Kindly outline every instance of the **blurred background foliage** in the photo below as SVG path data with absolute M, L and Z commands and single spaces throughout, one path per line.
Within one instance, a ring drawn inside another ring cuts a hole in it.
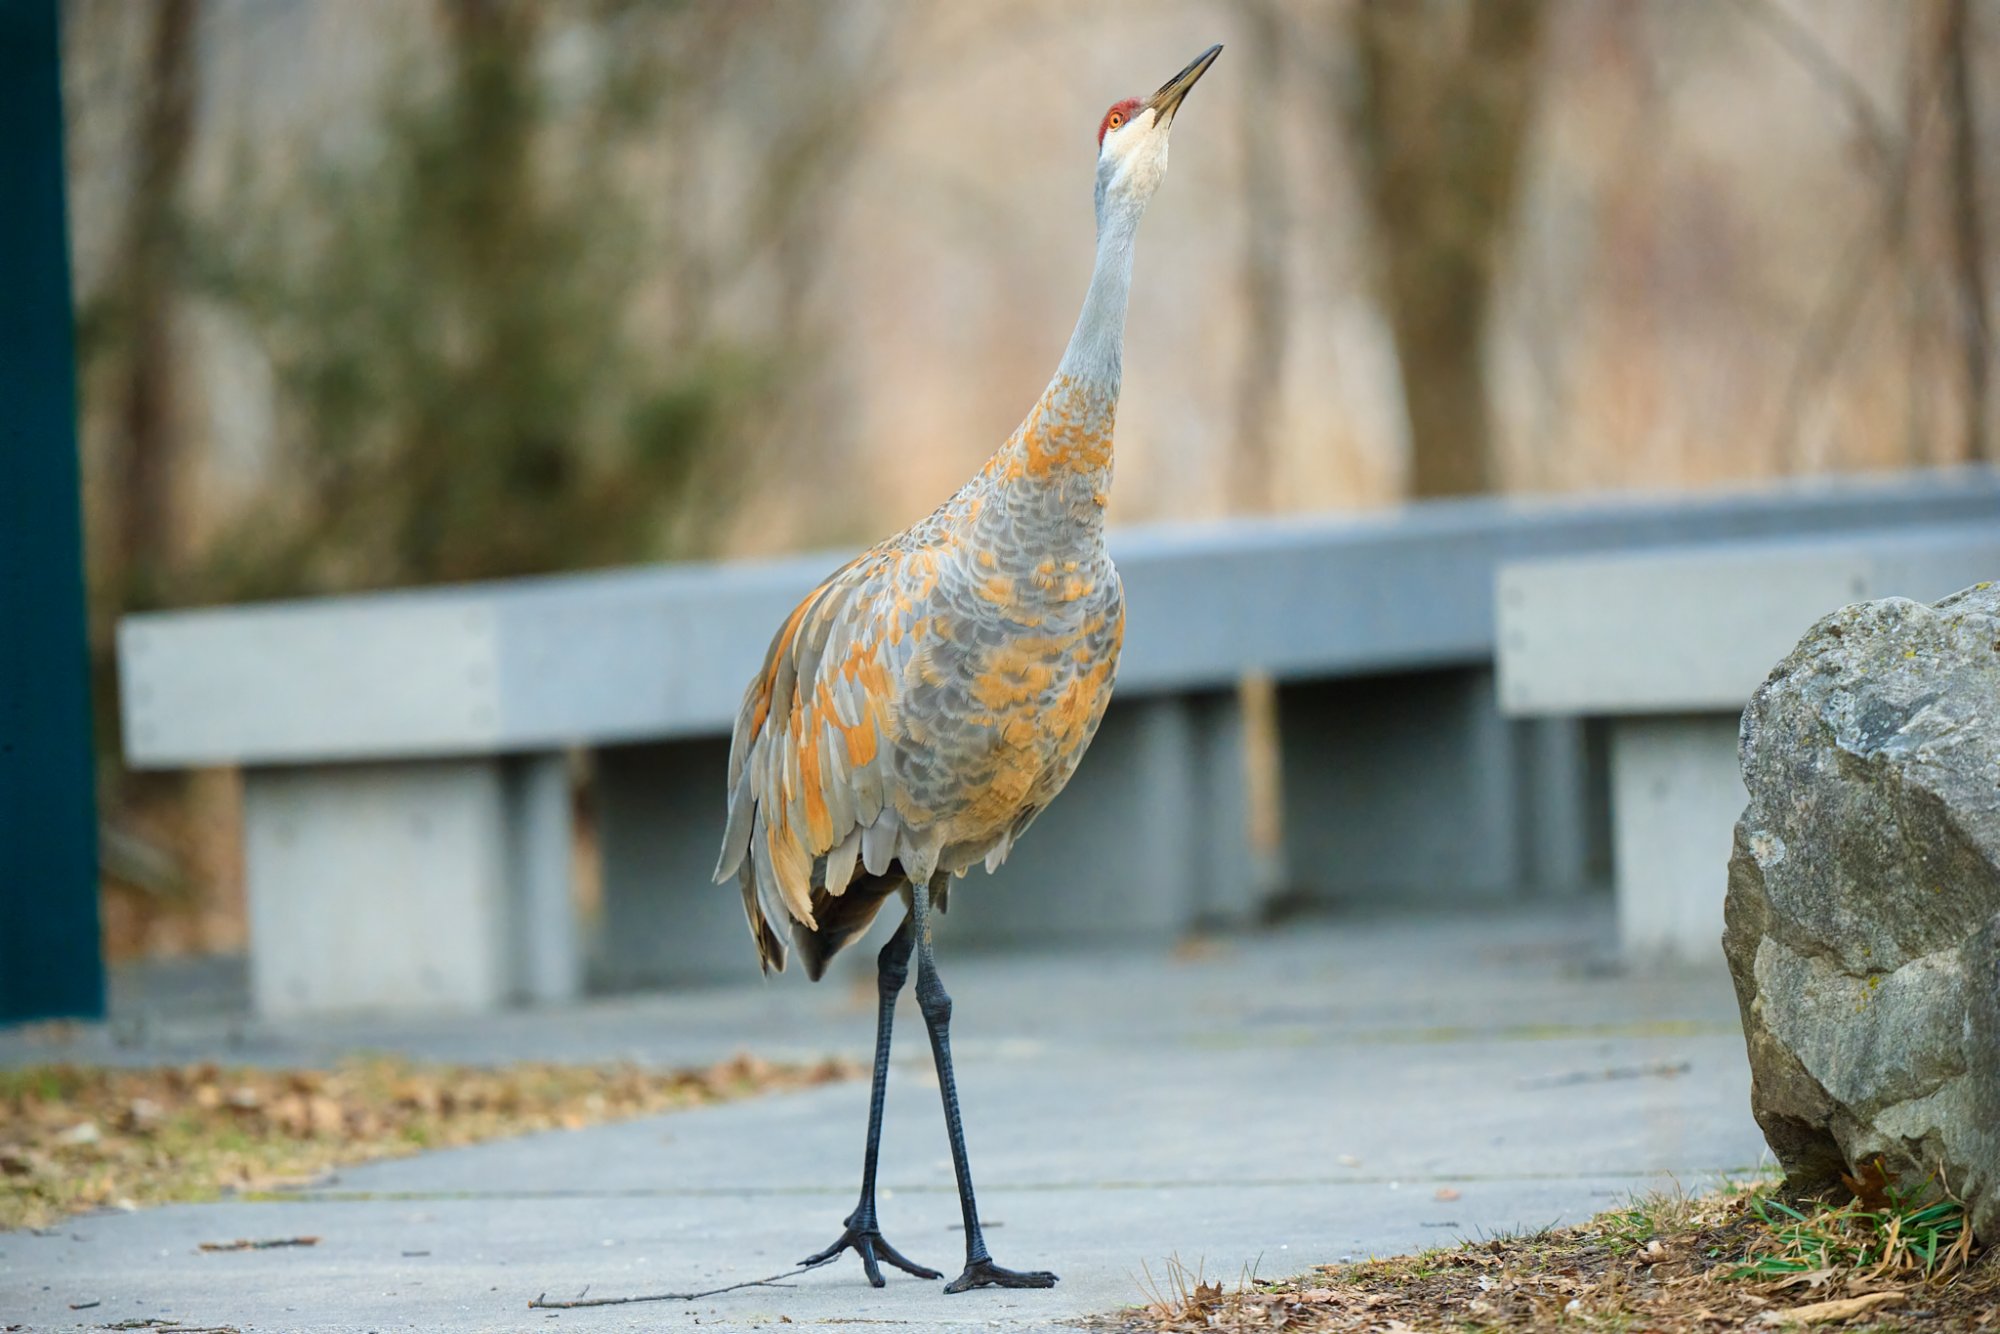
M 285 511 L 247 513 L 217 544 L 205 583 L 221 598 L 483 578 L 610 563 L 701 548 L 700 514 L 685 498 L 728 477 L 699 469 L 731 412 L 742 412 L 764 367 L 762 350 L 694 336 L 670 358 L 643 356 L 632 334 L 631 283 L 640 255 L 639 219 L 613 178 L 618 145 L 647 128 L 652 109 L 639 90 L 677 79 L 671 58 L 620 58 L 572 115 L 579 121 L 560 169 L 541 165 L 551 102 L 534 69 L 539 10 L 481 0 L 452 0 L 436 78 L 406 68 L 383 92 L 379 142 L 359 160 L 317 161 L 273 198 L 245 168 L 242 215 L 192 236 L 196 292 L 239 313 L 270 361 L 290 464 Z
M 1153 85 L 1214 39 L 1230 48 L 1177 129 L 1174 177 L 1141 243 L 1114 522 L 1373 506 L 1426 495 L 1706 486 L 1798 473 L 1919 466 L 1994 456 L 1987 258 L 2000 14 L 1965 0 L 1113 0 L 1083 8 L 1045 0 L 148 0 L 65 0 L 65 54 L 94 638 L 104 753 L 109 942 L 114 954 L 241 946 L 231 778 L 132 776 L 118 768 L 111 635 L 122 611 L 861 542 L 927 511 L 1009 431 L 1058 356 L 1089 268 L 1089 137 L 1105 104 Z

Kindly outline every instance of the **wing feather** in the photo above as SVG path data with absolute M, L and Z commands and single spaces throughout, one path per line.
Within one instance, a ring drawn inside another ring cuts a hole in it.
M 863 832 L 857 828 L 851 830 L 839 844 L 827 854 L 824 881 L 828 893 L 837 895 L 843 893 L 853 879 Z
M 845 771 L 840 753 L 844 748 L 844 742 L 837 718 L 823 714 L 819 729 L 819 752 L 821 783 L 830 828 L 844 838 L 855 829 L 854 807 L 850 775 Z M 828 874 L 825 887 L 837 894 L 846 884 Z M 828 840 L 836 845 L 838 840 Z
M 774 637 L 762 669 L 746 691 L 732 734 L 728 820 L 715 879 L 739 878 L 761 962 L 768 971 L 785 967 L 784 932 L 776 929 L 785 919 L 816 930 L 815 893 L 839 896 L 855 877 L 857 860 L 882 875 L 904 845 L 917 856 L 927 840 L 904 829 L 888 799 L 895 708 L 887 693 L 902 654 L 891 640 L 901 641 L 893 571 L 898 553 L 877 550 L 842 568 L 800 602 Z
M 884 875 L 895 857 L 900 831 L 900 823 L 894 811 L 885 808 L 872 823 L 863 829 L 861 847 L 864 867 L 872 875 Z

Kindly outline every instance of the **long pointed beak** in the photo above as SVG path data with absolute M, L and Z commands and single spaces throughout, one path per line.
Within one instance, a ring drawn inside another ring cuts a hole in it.
M 1220 54 L 1223 45 L 1218 44 L 1211 47 L 1165 84 L 1145 104 L 1155 111 L 1157 120 L 1162 124 L 1170 124 L 1182 100 Z

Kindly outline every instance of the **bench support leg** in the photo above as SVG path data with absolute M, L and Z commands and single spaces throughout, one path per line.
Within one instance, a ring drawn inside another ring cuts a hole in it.
M 1244 697 L 1236 691 L 1195 696 L 1189 699 L 1194 749 L 1194 790 L 1193 925 L 1226 929 L 1253 925 L 1283 886 L 1282 853 L 1277 849 L 1258 849 L 1252 834 L 1251 786 L 1248 726 Z
M 524 996 L 553 1001 L 574 993 L 574 952 L 558 919 L 569 905 L 567 784 L 559 756 L 260 768 L 246 770 L 244 806 L 253 1000 L 258 1014 L 277 1017 L 366 1009 L 490 1009 Z
M 1612 719 L 1611 725 L 1612 800 L 1617 910 L 1621 949 L 1627 961 L 1636 965 L 1719 961 L 1722 912 L 1734 825 L 1749 799 L 1741 781 L 1737 749 L 1738 721 L 1727 714 Z
M 583 966 L 572 880 L 573 815 L 568 757 L 560 753 L 512 757 L 502 763 L 507 827 L 510 837 L 510 886 L 511 968 L 516 1000 L 536 1004 L 561 1003 L 581 994 Z
M 1094 944 L 1167 939 L 1188 926 L 1195 911 L 1193 860 L 1199 853 L 1193 822 L 1197 785 L 1194 718 L 1185 700 L 1163 697 L 1112 703 L 1070 784 L 1037 819 L 993 876 L 978 867 L 951 885 L 948 916 L 942 925 L 957 948 L 1026 947 L 1057 943 Z
M 619 990 L 743 980 L 755 975 L 755 956 L 736 886 L 711 883 L 726 817 L 727 739 L 710 739 L 603 747 L 594 753 L 604 913 L 589 956 L 592 989 Z
M 1590 788 L 1597 779 L 1582 729 L 1572 723 L 1515 722 L 1500 715 L 1490 669 L 1463 668 L 1287 686 L 1280 690 L 1279 731 L 1283 741 L 1284 836 L 1293 888 L 1308 900 L 1370 907 L 1512 899 L 1573 892 L 1591 879 L 1596 845 Z
M 1571 897 L 1592 889 L 1601 892 L 1611 879 L 1608 748 L 1603 726 L 1580 718 L 1548 717 L 1512 721 L 1519 734 L 1523 765 L 1520 771 L 1526 887 L 1530 894 L 1547 897 Z
M 1250 853 L 1242 713 L 1234 691 L 1208 694 L 1148 696 L 1113 703 L 1070 785 L 1041 815 L 993 877 L 978 868 L 953 884 L 946 934 L 971 948 L 1168 941 L 1201 922 L 1241 922 L 1261 911 L 1267 887 Z

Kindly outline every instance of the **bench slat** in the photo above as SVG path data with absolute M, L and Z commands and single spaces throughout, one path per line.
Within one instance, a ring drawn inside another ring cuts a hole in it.
M 1891 596 L 1933 601 L 2000 572 L 2000 524 L 1990 523 L 1721 545 L 1643 553 L 1577 556 L 1507 565 L 1498 574 L 1500 633 L 1498 672 L 1502 708 L 1513 716 L 1541 716 L 1740 712 L 1759 683 L 1817 619 L 1852 602 Z
M 128 616 L 119 627 L 127 760 L 138 768 L 504 753 L 726 733 L 745 682 L 789 608 L 844 557 L 824 554 L 776 561 L 655 567 L 285 603 Z M 1437 502 L 1352 516 L 1168 525 L 1117 531 L 1111 544 L 1127 585 L 1128 633 L 1118 686 L 1121 696 L 1226 688 L 1249 669 L 1293 680 L 1485 663 L 1495 655 L 1494 576 L 1501 562 L 1555 553 L 1603 551 L 1899 523 L 2000 522 L 2000 470 L 1975 468 L 1716 495 Z

